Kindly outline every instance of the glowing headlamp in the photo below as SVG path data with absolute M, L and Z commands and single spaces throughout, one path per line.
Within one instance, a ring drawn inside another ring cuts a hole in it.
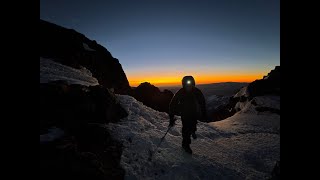
M 195 81 L 193 77 L 191 76 L 184 76 L 182 80 L 182 84 L 184 88 L 190 89 L 190 87 L 195 87 Z

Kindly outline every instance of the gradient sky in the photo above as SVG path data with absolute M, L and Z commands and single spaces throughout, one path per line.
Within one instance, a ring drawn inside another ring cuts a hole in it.
M 131 86 L 135 86 L 142 82 L 148 81 L 158 86 L 180 84 L 183 75 L 194 75 L 197 84 L 228 81 L 239 82 L 250 82 L 256 79 L 260 79 L 276 66 L 280 64 L 280 0 L 274 0 L 100 0 L 92 0 L 88 1 L 80 0 L 40 0 L 40 18 L 67 28 L 72 28 L 107 48 L 115 58 L 118 58 L 126 74 Z

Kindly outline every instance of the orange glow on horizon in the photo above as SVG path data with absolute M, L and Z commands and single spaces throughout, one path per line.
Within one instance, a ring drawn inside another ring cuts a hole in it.
M 196 84 L 206 84 L 224 82 L 247 82 L 249 83 L 255 80 L 264 78 L 263 77 L 263 73 L 259 74 L 235 75 L 194 75 L 193 77 L 195 78 Z M 158 87 L 165 86 L 174 86 L 181 85 L 181 81 L 183 77 L 184 76 L 166 76 L 168 77 L 160 76 L 154 76 L 150 77 L 146 76 L 147 77 L 136 76 L 138 77 L 128 77 L 129 82 L 131 87 L 136 87 L 140 84 L 144 82 L 148 82 Z

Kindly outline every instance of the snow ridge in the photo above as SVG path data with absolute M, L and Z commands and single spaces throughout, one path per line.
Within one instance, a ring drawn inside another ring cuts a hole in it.
M 40 57 L 40 83 L 47 83 L 51 81 L 62 80 L 66 81 L 70 84 L 79 84 L 87 86 L 92 86 L 99 85 L 98 80 L 92 76 L 92 74 L 89 70 L 84 67 L 81 67 L 81 69 L 77 69 L 64 65 L 61 64 L 50 59 Z
M 89 47 L 89 45 L 83 42 L 83 48 L 88 51 L 97 51 Z

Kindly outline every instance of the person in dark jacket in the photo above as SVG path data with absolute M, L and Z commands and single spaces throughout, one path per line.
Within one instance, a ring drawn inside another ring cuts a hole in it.
M 185 76 L 182 80 L 182 86 L 184 87 L 177 91 L 171 100 L 169 107 L 169 113 L 170 121 L 169 126 L 173 126 L 175 122 L 174 115 L 180 115 L 182 122 L 182 138 L 183 136 L 182 145 L 183 149 L 192 155 L 192 151 L 190 147 L 191 140 L 190 136 L 192 135 L 193 139 L 197 138 L 195 133 L 196 131 L 197 120 L 205 121 L 206 117 L 205 99 L 202 93 L 199 89 L 195 87 L 195 79 L 191 76 Z

